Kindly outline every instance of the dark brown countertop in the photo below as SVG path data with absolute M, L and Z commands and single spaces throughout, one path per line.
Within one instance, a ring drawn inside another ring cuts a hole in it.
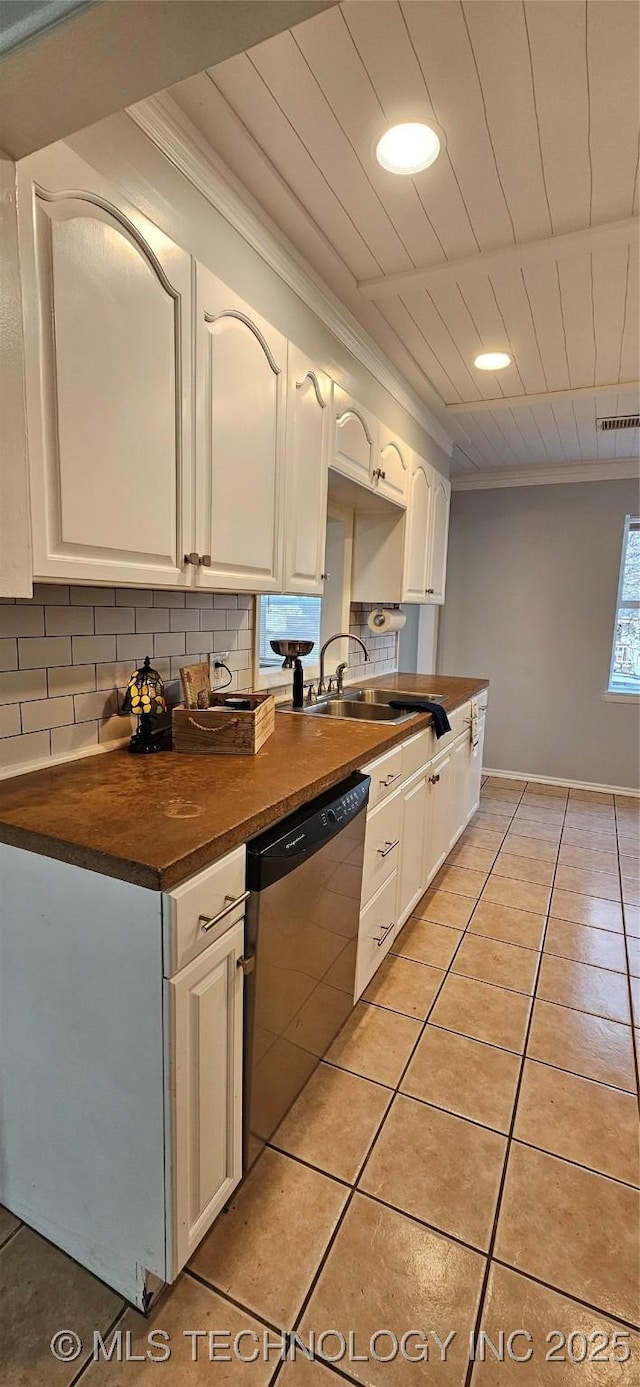
M 197 756 L 169 753 L 149 757 L 131 756 L 126 749 L 76 760 L 0 782 L 0 841 L 68 862 L 154 890 L 169 890 L 244 841 L 428 724 L 431 716 L 423 713 L 397 725 L 324 719 L 280 713 L 276 718 L 276 732 L 255 756 Z M 488 680 L 395 674 L 363 682 L 363 687 L 385 687 L 417 694 L 442 694 L 449 713 L 488 686 Z

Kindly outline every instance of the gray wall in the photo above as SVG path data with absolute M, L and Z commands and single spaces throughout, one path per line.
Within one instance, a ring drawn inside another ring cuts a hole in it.
M 638 513 L 639 497 L 635 480 L 492 489 L 453 493 L 446 598 L 440 629 L 437 671 L 450 675 L 485 675 L 491 680 L 484 763 L 491 768 L 637 789 L 640 777 L 640 711 L 637 702 L 616 703 L 603 700 L 608 678 L 624 518 L 627 513 Z

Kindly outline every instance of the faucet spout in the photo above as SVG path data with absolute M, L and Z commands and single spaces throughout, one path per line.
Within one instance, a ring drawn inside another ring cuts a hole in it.
M 369 655 L 366 647 L 364 643 L 359 637 L 347 632 L 343 632 L 335 634 L 328 638 L 323 645 L 320 652 L 320 675 L 318 687 L 318 695 L 325 693 L 325 683 L 324 670 L 325 656 L 327 649 L 334 641 L 344 639 L 355 641 L 361 648 L 363 652 L 365 661 L 369 661 Z M 342 692 L 342 686 L 344 674 L 347 664 L 343 663 L 338 667 L 337 674 L 337 682 L 338 692 Z

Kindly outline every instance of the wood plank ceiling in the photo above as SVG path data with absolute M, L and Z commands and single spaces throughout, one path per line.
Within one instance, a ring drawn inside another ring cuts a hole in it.
M 172 89 L 172 95 L 199 130 L 423 395 L 455 440 L 453 474 L 558 466 L 639 456 L 639 430 L 604 433 L 596 429 L 597 416 L 638 412 L 640 371 L 639 196 L 639 6 L 629 0 L 347 0 L 337 6 Z M 447 148 L 433 167 L 414 177 L 397 177 L 379 168 L 374 155 L 375 140 L 388 124 L 407 119 L 434 120 L 445 133 Z M 500 374 L 481 373 L 472 364 L 479 350 L 509 351 L 514 363 Z

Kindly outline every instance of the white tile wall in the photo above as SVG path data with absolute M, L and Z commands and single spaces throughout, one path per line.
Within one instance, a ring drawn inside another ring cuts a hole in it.
M 232 689 L 252 686 L 254 599 L 247 595 L 72 587 L 44 583 L 35 587 L 33 599 L 0 602 L 0 772 L 17 771 L 48 758 L 72 756 L 130 735 L 135 721 L 122 713 L 122 698 L 131 673 L 148 654 L 164 681 L 169 703 L 180 700 L 179 671 L 182 664 L 215 652 L 229 652 L 228 664 L 233 673 Z M 364 640 L 370 653 L 369 663 L 359 662 L 355 646 L 347 677 L 350 681 L 394 671 L 398 665 L 396 636 L 372 636 L 365 624 L 370 607 L 353 606 L 350 631 Z
M 49 757 L 71 756 L 130 735 L 136 721 L 121 713 L 124 691 L 131 673 L 148 654 L 165 682 L 169 703 L 180 699 L 179 670 L 182 664 L 209 653 L 228 651 L 234 689 L 252 684 L 253 599 L 245 595 L 72 587 L 47 583 L 36 585 L 33 599 L 0 602 L 0 772 L 20 770 Z

